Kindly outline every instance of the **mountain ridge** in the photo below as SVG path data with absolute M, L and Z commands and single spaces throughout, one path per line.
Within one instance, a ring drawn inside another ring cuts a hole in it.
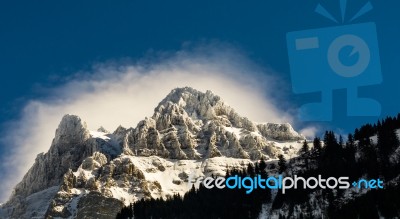
M 30 217 L 34 214 L 49 217 L 77 217 L 79 210 L 69 206 L 85 197 L 83 202 L 95 205 L 91 198 L 99 199 L 98 195 L 88 195 L 96 192 L 114 207 L 125 203 L 121 198 L 129 198 L 131 202 L 140 197 L 162 197 L 168 194 L 173 194 L 174 189 L 184 193 L 185 175 L 189 174 L 185 168 L 181 169 L 174 167 L 183 163 L 194 169 L 202 169 L 195 174 L 200 176 L 212 173 L 222 174 L 227 165 L 238 165 L 242 162 L 263 158 L 267 160 L 274 159 L 281 153 L 292 156 L 299 147 L 299 141 L 306 139 L 292 129 L 291 124 L 254 123 L 238 114 L 218 96 L 209 91 L 204 93 L 189 87 L 173 89 L 155 108 L 153 116 L 140 121 L 135 128 L 124 128 L 120 126 L 111 134 L 102 129 L 96 132 L 88 130 L 85 122 L 75 115 L 66 115 L 62 118 L 54 139 L 48 152 L 39 154 L 34 163 L 22 180 L 15 188 L 10 199 L 2 208 L 11 217 Z M 58 190 L 48 192 L 56 192 L 44 214 L 43 209 L 31 212 L 25 212 L 32 204 L 27 201 L 34 194 L 45 191 L 58 185 Z M 149 181 L 153 173 L 164 174 L 166 170 L 178 177 L 170 182 L 157 183 L 156 177 Z M 117 203 L 107 199 L 117 197 L 117 193 L 124 194 Z

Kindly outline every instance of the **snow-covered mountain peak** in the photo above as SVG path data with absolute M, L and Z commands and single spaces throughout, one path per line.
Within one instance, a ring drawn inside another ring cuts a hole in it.
M 12 217 L 28 217 L 37 215 L 66 218 L 71 217 L 79 217 L 79 212 L 84 215 L 90 213 L 79 210 L 77 206 L 84 206 L 94 212 L 101 210 L 98 200 L 109 203 L 114 210 L 124 203 L 130 202 L 142 197 L 163 197 L 178 192 L 182 193 L 189 189 L 185 176 L 192 171 L 199 175 L 223 173 L 227 165 L 235 165 L 263 158 L 267 160 L 276 159 L 278 154 L 284 154 L 289 157 L 296 153 L 304 137 L 299 134 L 288 124 L 257 124 L 238 114 L 218 96 L 209 91 L 204 93 L 189 87 L 173 89 L 156 107 L 152 116 L 141 121 L 134 127 L 126 128 L 119 126 L 112 134 L 103 128 L 90 132 L 85 123 L 78 116 L 66 115 L 62 118 L 54 139 L 48 152 L 40 154 L 31 168 L 17 186 L 11 198 L 1 209 L 6 209 Z M 46 197 L 40 208 L 29 202 L 30 198 L 46 193 Z M 26 212 L 26 208 L 32 208 L 31 212 Z M 157 177 L 166 179 L 156 181 Z M 111 209 L 108 214 L 114 214 Z
M 70 142 L 68 143 L 74 142 L 79 143 L 84 141 L 88 139 L 89 137 L 89 131 L 85 122 L 81 120 L 82 119 L 75 115 L 70 115 L 66 114 L 62 119 L 56 131 L 56 132 L 54 140 L 55 143 Z
M 161 102 L 160 105 L 161 105 L 165 102 L 172 101 L 170 102 L 177 103 L 183 103 L 180 101 L 183 101 L 188 102 L 186 101 L 195 102 L 199 102 L 197 103 L 204 102 L 215 103 L 215 102 L 220 100 L 221 98 L 213 93 L 212 91 L 208 90 L 205 93 L 197 90 L 191 87 L 184 87 L 180 88 L 176 88 L 172 90 L 171 91 Z
M 180 113 L 180 111 L 185 111 L 191 118 L 196 119 L 211 119 L 216 116 L 213 109 L 218 105 L 225 105 L 219 96 L 215 95 L 210 91 L 206 91 L 205 93 L 198 91 L 190 87 L 185 87 L 183 88 L 176 88 L 171 91 L 160 103 L 155 109 L 155 113 L 165 114 L 166 113 Z

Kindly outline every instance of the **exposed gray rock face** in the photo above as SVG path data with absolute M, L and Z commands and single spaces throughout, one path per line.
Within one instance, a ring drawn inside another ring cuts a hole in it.
M 270 141 L 297 141 L 305 138 L 294 131 L 290 124 L 256 124 L 244 117 L 239 116 L 232 108 L 224 103 L 219 96 L 215 95 L 210 91 L 203 93 L 189 87 L 173 89 L 170 94 L 156 107 L 153 116 L 140 122 L 137 127 L 128 134 L 128 145 L 136 155 L 145 156 L 155 155 L 177 159 L 193 159 L 206 158 L 220 156 L 225 156 L 237 158 L 243 158 L 258 159 L 262 157 L 267 158 L 274 158 L 278 155 L 271 145 Z
M 79 117 L 71 115 L 65 115 L 56 131 L 56 134 L 49 151 L 45 154 L 39 154 L 37 157 L 33 166 L 24 177 L 21 183 L 16 186 L 14 192 L 15 196 L 19 195 L 24 196 L 29 195 L 33 193 L 52 186 L 59 185 L 64 174 L 69 169 L 76 170 L 84 158 L 91 155 L 93 148 L 89 145 L 87 141 L 90 137 L 89 132 L 85 124 Z
M 117 158 L 107 164 L 106 156 L 96 151 L 93 156 L 86 158 L 75 173 L 70 168 L 64 176 L 59 192 L 52 199 L 51 204 L 46 213 L 47 218 L 63 217 L 61 218 L 70 217 L 74 218 L 85 217 L 89 217 L 93 212 L 88 209 L 86 204 L 90 204 L 94 209 L 101 208 L 101 203 L 105 205 L 99 216 L 101 218 L 111 215 L 115 216 L 118 211 L 111 208 L 116 206 L 118 210 L 123 200 L 116 200 L 112 191 L 114 187 L 128 191 L 133 191 L 142 197 L 149 198 L 152 189 L 157 186 L 152 182 L 147 182 L 142 171 L 136 167 L 129 158 L 125 157 Z M 100 199 L 97 205 L 93 203 L 94 199 L 86 197 L 93 193 L 96 198 L 99 194 L 105 199 Z M 79 203 L 77 207 L 72 207 L 71 202 Z M 159 171 L 163 167 L 160 162 L 158 166 Z M 76 195 L 76 190 L 79 190 L 80 195 Z M 84 206 L 86 210 L 82 210 L 80 206 Z M 110 200 L 110 198 L 115 200 Z
M 92 139 L 85 123 L 78 116 L 70 115 L 65 115 L 59 125 L 56 131 L 55 137 L 48 152 L 39 154 L 36 159 L 34 164 L 25 175 L 22 181 L 16 186 L 10 199 L 6 204 L 5 207 L 12 206 L 14 209 L 11 218 L 19 218 L 24 211 L 21 200 L 32 194 L 43 190 L 53 186 L 59 186 L 65 179 L 65 175 L 69 171 L 76 171 L 77 169 L 85 159 L 95 153 L 94 159 L 91 164 L 89 159 L 85 164 L 86 166 L 95 165 L 102 165 L 107 162 L 107 158 L 103 155 L 100 164 L 96 159 L 101 159 L 97 157 L 95 152 L 104 150 L 104 142 L 98 139 Z M 108 153 L 109 159 L 112 158 Z M 110 146 L 106 149 L 109 150 Z
M 265 124 L 259 124 L 257 125 L 258 129 L 263 136 L 268 139 L 283 141 L 289 141 L 304 140 L 304 136 L 301 135 L 296 132 L 289 123 L 279 124 L 271 123 L 267 123 Z
M 93 150 L 92 146 L 88 142 L 90 135 L 85 123 L 77 116 L 69 115 L 65 115 L 56 131 L 55 137 L 49 150 L 46 154 L 41 153 L 37 157 L 34 164 L 27 173 L 19 184 L 15 188 L 12 196 L 7 204 L 15 206 L 15 216 L 17 217 L 19 210 L 19 199 L 26 197 L 31 194 L 60 184 L 64 174 L 70 169 L 76 170 L 84 158 L 92 154 Z
M 97 131 L 100 132 L 107 133 L 111 133 L 102 126 L 98 128 Z
M 115 218 L 116 215 L 123 206 L 123 203 L 117 199 L 104 197 L 101 193 L 94 192 L 90 192 L 90 193 L 83 197 L 79 201 L 78 206 L 81 206 L 77 213 L 77 219 L 106 219 Z
M 203 93 L 191 88 L 176 88 L 155 108 L 153 116 L 140 121 L 135 128 L 124 128 L 120 126 L 111 134 L 102 127 L 96 132 L 90 132 L 83 121 L 78 116 L 68 115 L 63 117 L 49 151 L 38 155 L 33 165 L 16 187 L 10 200 L 0 208 L 5 209 L 10 218 L 28 218 L 32 216 L 52 218 L 56 217 L 67 218 L 113 218 L 124 200 L 118 194 L 135 194 L 135 198 L 162 197 L 162 188 L 160 182 L 153 180 L 146 180 L 145 173 L 156 173 L 162 174 L 167 168 L 176 170 L 165 160 L 178 159 L 180 165 L 187 165 L 180 160 L 195 160 L 192 162 L 204 162 L 204 166 L 196 166 L 199 172 L 207 170 L 207 159 L 218 159 L 223 156 L 233 158 L 249 159 L 276 158 L 279 151 L 275 144 L 276 141 L 296 141 L 305 138 L 300 135 L 288 124 L 256 124 L 244 117 L 239 116 L 233 109 L 210 91 Z M 45 193 L 46 200 L 41 203 L 48 206 L 46 211 L 38 207 L 27 214 L 28 209 L 32 209 L 31 203 L 26 200 L 50 188 L 54 188 Z M 188 172 L 182 169 L 183 173 L 169 181 L 173 183 L 167 187 L 184 184 Z M 135 156 L 150 157 L 152 163 L 142 163 L 137 160 L 134 166 L 133 161 Z M 145 166 L 151 166 L 151 168 L 141 169 Z M 167 158 L 160 162 L 161 158 Z
M 93 156 L 87 158 L 83 161 L 81 165 L 82 169 L 88 170 L 92 170 L 90 171 L 97 169 L 101 167 L 107 163 L 107 159 L 106 156 L 99 152 L 95 152 L 93 155 Z

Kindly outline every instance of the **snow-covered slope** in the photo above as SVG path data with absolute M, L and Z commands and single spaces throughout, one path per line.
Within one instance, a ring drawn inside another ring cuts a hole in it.
M 48 152 L 39 154 L 34 164 L 22 180 L 16 187 L 10 200 L 0 208 L 0 216 L 6 218 L 56 217 L 65 218 L 83 217 L 95 213 L 98 218 L 106 218 L 116 214 L 115 209 L 141 198 L 164 197 L 178 193 L 182 194 L 189 190 L 188 176 L 195 178 L 207 175 L 224 175 L 227 167 L 244 167 L 248 162 L 262 158 L 268 161 L 276 160 L 278 154 L 283 154 L 288 158 L 295 156 L 304 137 L 297 133 L 289 124 L 255 123 L 239 115 L 228 105 L 210 91 L 203 93 L 191 88 L 176 88 L 155 108 L 153 116 L 140 121 L 135 128 L 118 127 L 114 133 L 110 133 L 103 128 L 96 131 L 89 131 L 84 123 L 79 117 L 71 115 L 64 116 L 57 130 L 56 135 Z

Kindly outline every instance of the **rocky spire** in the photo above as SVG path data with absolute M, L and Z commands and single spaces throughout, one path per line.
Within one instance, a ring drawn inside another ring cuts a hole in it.
M 56 131 L 55 136 L 53 143 L 53 145 L 61 145 L 65 143 L 72 144 L 77 143 L 81 143 L 88 139 L 90 136 L 89 131 L 85 122 L 81 120 L 78 116 L 74 115 L 70 115 L 66 114 L 62 119 Z
M 58 127 L 50 149 L 46 154 L 42 153 L 38 155 L 33 165 L 25 175 L 22 181 L 14 189 L 10 202 L 12 202 L 18 199 L 52 186 L 59 185 L 64 175 L 69 169 L 76 170 L 84 158 L 90 155 L 92 149 L 88 141 L 90 135 L 85 123 L 78 116 L 70 115 L 65 115 L 62 119 Z

